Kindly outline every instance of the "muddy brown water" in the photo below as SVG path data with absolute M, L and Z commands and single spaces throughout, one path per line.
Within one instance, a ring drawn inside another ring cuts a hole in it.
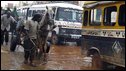
M 32 67 L 28 65 L 23 64 L 23 59 L 24 61 L 23 54 L 25 53 L 18 51 L 14 52 L 10 52 L 9 49 L 9 44 L 8 46 L 4 45 L 1 48 L 1 70 L 95 70 L 95 69 L 97 70 L 98 68 L 91 67 L 90 65 L 85 63 L 84 60 L 85 55 L 83 55 L 81 54 L 81 50 L 80 46 L 77 46 L 74 44 L 67 45 L 69 44 L 65 45 L 52 45 L 48 56 L 48 60 L 47 64 L 43 65 L 40 65 L 36 67 Z

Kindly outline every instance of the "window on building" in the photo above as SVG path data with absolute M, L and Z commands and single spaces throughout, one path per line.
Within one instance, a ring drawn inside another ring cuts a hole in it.
M 88 11 L 84 11 L 84 12 L 83 16 L 84 14 L 83 22 L 83 26 L 87 26 L 88 20 Z
M 106 7 L 104 10 L 104 19 L 103 19 L 105 27 L 106 26 L 114 26 L 116 23 L 117 11 L 117 10 L 116 6 L 112 6 L 110 7 Z
M 118 22 L 120 26 L 125 26 L 125 5 L 121 5 L 119 9 L 119 13 Z
M 102 10 L 100 9 L 92 9 L 90 13 L 91 14 L 90 17 L 90 25 L 94 26 L 98 26 L 101 25 L 102 12 Z

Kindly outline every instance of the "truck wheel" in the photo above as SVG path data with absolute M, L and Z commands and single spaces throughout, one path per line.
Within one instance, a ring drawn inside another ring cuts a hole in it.
M 54 45 L 58 44 L 58 38 L 56 34 L 53 34 L 51 38 L 52 38 L 52 44 L 56 44 Z
M 77 43 L 77 46 L 81 46 L 82 42 L 82 37 L 80 37 L 78 41 L 77 39 L 76 45 Z
M 77 46 L 80 46 L 81 44 L 82 43 L 78 41 L 76 42 Z
M 96 50 L 92 50 L 88 51 L 88 56 L 91 56 L 92 58 L 92 67 L 95 69 L 101 69 L 102 67 L 102 63 L 100 55 Z

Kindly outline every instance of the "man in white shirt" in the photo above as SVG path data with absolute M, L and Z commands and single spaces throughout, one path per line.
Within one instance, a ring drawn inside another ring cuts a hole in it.
M 8 44 L 9 34 L 10 29 L 10 25 L 11 23 L 15 24 L 16 23 L 15 19 L 11 16 L 11 12 L 9 11 L 8 10 L 7 14 L 2 15 L 1 18 L 1 45 L 3 45 L 4 39 L 4 34 L 5 36 L 5 40 L 6 44 Z

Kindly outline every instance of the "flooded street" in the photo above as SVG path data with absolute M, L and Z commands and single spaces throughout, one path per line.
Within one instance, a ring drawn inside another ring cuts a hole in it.
M 36 67 L 32 67 L 28 65 L 26 65 L 23 63 L 24 57 L 24 53 L 23 49 L 24 50 L 22 46 L 17 46 L 15 52 L 10 52 L 10 42 L 7 46 L 5 43 L 1 46 L 1 70 L 95 70 L 95 69 L 97 70 L 98 68 L 92 66 L 92 62 L 91 62 L 90 58 L 89 58 L 82 54 L 81 49 L 81 47 L 76 45 L 76 43 L 72 42 L 67 42 L 67 43 L 60 45 L 51 45 L 50 51 L 48 55 L 48 60 L 47 64 L 43 65 L 42 64 Z
M 32 0 L 34 1 L 1 1 L 1 70 L 125 70 L 125 1 L 59 1 L 36 1 Z
M 9 50 L 9 46 L 5 45 L 4 44 L 1 48 L 1 69 L 4 70 L 89 70 L 93 69 L 93 70 L 97 68 L 92 68 L 91 65 L 87 64 L 84 63 L 84 58 L 85 56 L 81 54 L 81 51 L 80 46 L 77 46 L 73 43 L 67 43 L 67 45 L 52 45 L 52 46 L 49 53 L 48 57 L 48 61 L 47 64 L 43 65 L 39 65 L 38 67 L 32 67 L 28 65 L 23 64 L 24 57 L 23 56 L 22 47 L 17 47 L 15 52 L 10 52 Z

